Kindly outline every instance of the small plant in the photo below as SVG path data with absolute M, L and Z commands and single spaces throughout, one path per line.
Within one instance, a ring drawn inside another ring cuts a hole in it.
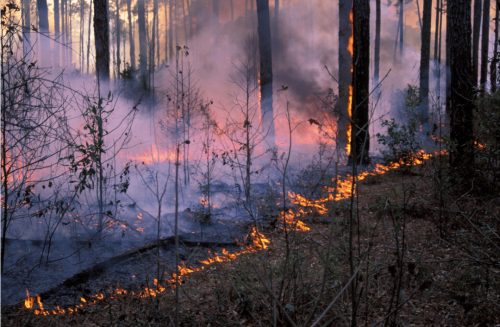
M 406 167 L 410 167 L 415 161 L 420 159 L 421 142 L 418 137 L 419 127 L 419 122 L 418 109 L 420 102 L 419 88 L 409 85 L 405 92 L 405 104 L 404 113 L 408 120 L 406 123 L 396 123 L 396 119 L 383 120 L 382 126 L 387 128 L 387 135 L 383 135 L 379 133 L 376 134 L 378 142 L 388 147 L 389 151 L 382 151 L 385 163 L 398 162 Z

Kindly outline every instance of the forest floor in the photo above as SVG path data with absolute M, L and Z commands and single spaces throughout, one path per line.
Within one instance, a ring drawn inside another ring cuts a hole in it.
M 495 250 L 500 244 L 487 233 L 499 226 L 498 222 L 487 220 L 488 212 L 496 212 L 499 207 L 499 198 L 480 196 L 477 192 L 449 193 L 441 202 L 436 181 L 438 162 L 447 158 L 431 158 L 410 171 L 394 170 L 382 175 L 370 176 L 359 183 L 355 214 L 360 218 L 353 227 L 354 268 L 349 265 L 349 231 L 350 199 L 328 204 L 328 213 L 322 216 L 314 213 L 301 217 L 309 231 L 286 231 L 282 228 L 265 227 L 260 231 L 270 242 L 267 250 L 244 254 L 231 261 L 211 265 L 202 271 L 183 276 L 179 290 L 180 326 L 273 326 L 311 326 L 321 314 L 325 313 L 317 326 L 347 326 L 351 324 L 352 306 L 351 271 L 361 266 L 356 277 L 357 321 L 359 325 L 370 326 L 382 321 L 381 325 L 400 326 L 500 326 L 500 267 L 497 261 L 500 251 Z M 175 325 L 175 288 L 168 285 L 166 291 L 156 295 L 143 297 L 123 295 L 98 300 L 95 304 L 79 308 L 76 313 L 43 316 L 21 307 L 2 314 L 2 326 L 160 326 Z M 327 245 L 330 233 L 332 242 L 330 252 Z M 487 238 L 477 238 L 478 231 Z M 383 321 L 388 313 L 392 313 L 389 318 Z

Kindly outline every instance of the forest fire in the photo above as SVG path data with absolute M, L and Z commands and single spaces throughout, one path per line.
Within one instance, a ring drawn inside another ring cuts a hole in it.
M 92 296 L 87 299 L 80 297 L 80 303 L 73 308 L 62 309 L 58 306 L 51 310 L 44 309 L 42 302 L 39 295 L 35 297 L 31 297 L 28 290 L 26 290 L 27 297 L 24 302 L 25 308 L 33 310 L 34 314 L 47 316 L 77 312 L 79 308 L 93 304 L 106 297 L 111 299 L 119 295 L 125 295 L 136 296 L 140 298 L 151 297 L 155 297 L 160 294 L 165 292 L 167 288 L 162 286 L 157 279 L 154 279 L 154 288 L 145 287 L 143 291 L 137 293 L 133 291 L 129 293 L 118 285 L 114 290 L 111 286 L 107 293 L 109 296 L 102 293 Z M 209 251 L 209 257 L 205 260 L 200 261 L 203 267 L 197 268 L 189 268 L 185 266 L 184 261 L 178 268 L 179 274 L 179 278 L 194 272 L 202 271 L 207 267 L 215 263 L 229 262 L 244 254 L 248 254 L 267 249 L 270 242 L 263 234 L 258 232 L 254 226 L 248 238 L 251 244 L 247 245 L 247 239 L 243 243 L 237 242 L 245 249 L 241 251 L 230 253 L 224 248 L 221 254 L 213 253 Z M 177 275 L 174 272 L 171 279 L 166 279 L 166 281 L 171 287 L 175 287 Z

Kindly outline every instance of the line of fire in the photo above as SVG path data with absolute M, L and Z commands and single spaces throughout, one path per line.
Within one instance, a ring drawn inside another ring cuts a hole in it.
M 496 326 L 500 324 L 500 109 L 498 44 L 500 1 L 476 0 L 170 0 L 8 0 L 1 3 L 1 281 L 2 325 L 9 326 L 394 326 L 447 325 Z

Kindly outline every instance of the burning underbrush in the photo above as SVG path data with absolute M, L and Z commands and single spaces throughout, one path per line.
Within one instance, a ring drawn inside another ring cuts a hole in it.
M 397 306 L 402 307 L 390 318 L 412 324 L 460 323 L 477 321 L 484 311 L 499 312 L 496 291 L 498 269 L 494 264 L 487 270 L 470 261 L 460 259 L 460 245 L 472 239 L 474 231 L 461 223 L 459 217 L 470 212 L 465 208 L 438 212 L 433 205 L 433 197 L 427 197 L 435 191 L 430 173 L 443 155 L 433 156 L 422 153 L 415 162 L 412 175 L 399 173 L 402 162 L 388 166 L 376 165 L 373 171 L 360 173 L 355 186 L 348 175 L 323 188 L 324 197 L 309 197 L 289 192 L 290 206 L 279 215 L 277 228 L 259 224 L 259 231 L 252 226 L 246 237 L 225 245 L 185 238 L 179 254 L 183 264 L 176 269 L 171 240 L 162 239 L 160 267 L 155 247 L 132 255 L 120 263 L 92 273 L 70 287 L 62 284 L 51 296 L 28 294 L 22 305 L 25 309 L 11 307 L 1 321 L 7 325 L 18 324 L 21 318 L 41 326 L 55 322 L 60 325 L 109 321 L 110 325 L 142 324 L 161 325 L 173 324 L 175 278 L 178 271 L 181 291 L 182 325 L 197 325 L 237 323 L 248 325 L 266 325 L 291 323 L 310 324 L 319 319 L 328 324 L 349 325 L 351 307 L 349 285 L 354 282 L 349 272 L 347 223 L 351 210 L 343 203 L 356 188 L 359 196 L 356 210 L 358 237 L 353 249 L 358 268 L 355 272 L 359 300 L 358 319 L 371 323 L 378 321 Z M 447 235 L 442 233 L 442 222 L 437 221 L 439 215 L 448 215 Z M 472 292 L 465 283 L 484 273 Z M 479 299 L 486 296 L 493 304 L 485 307 Z M 27 309 L 32 313 L 19 316 L 13 313 Z M 161 278 L 156 279 L 159 266 Z M 445 242 L 445 246 L 437 246 L 438 242 Z M 400 297 L 394 298 L 394 293 L 400 293 Z M 461 230 L 457 239 L 456 230 Z

